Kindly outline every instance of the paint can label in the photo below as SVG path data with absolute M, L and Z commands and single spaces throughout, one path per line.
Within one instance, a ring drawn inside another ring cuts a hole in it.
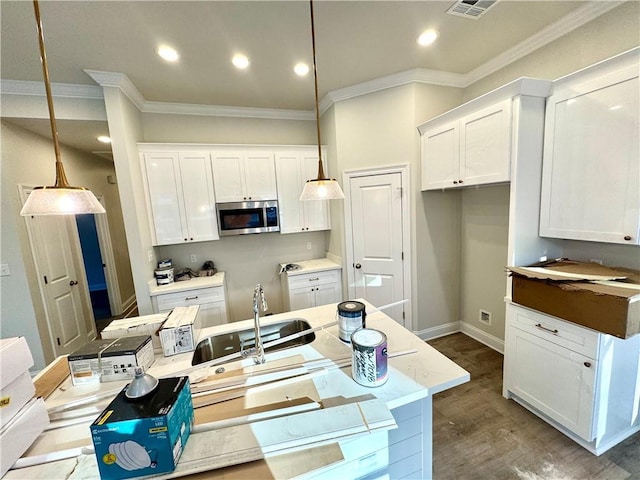
M 368 387 L 376 387 L 385 383 L 388 379 L 387 350 L 387 339 L 385 334 L 377 330 L 364 328 L 358 330 L 352 334 L 351 340 L 353 353 L 352 358 L 352 378 L 359 384 Z
M 351 335 L 357 330 L 366 327 L 366 317 L 365 306 L 363 303 L 355 301 L 348 301 L 338 303 L 337 312 L 339 331 L 339 338 L 346 343 L 351 343 Z

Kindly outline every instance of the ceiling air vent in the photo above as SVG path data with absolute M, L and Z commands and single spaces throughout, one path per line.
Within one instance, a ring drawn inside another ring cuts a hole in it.
M 450 14 L 467 18 L 476 19 L 482 15 L 498 1 L 496 0 L 459 0 L 450 7 L 446 12 Z

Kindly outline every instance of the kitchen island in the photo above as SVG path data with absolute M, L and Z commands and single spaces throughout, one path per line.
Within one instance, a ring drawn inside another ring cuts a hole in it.
M 225 440 L 222 436 L 226 430 L 199 430 L 198 417 L 200 409 L 196 409 L 196 430 L 189 439 L 175 471 L 158 477 L 169 478 L 195 474 L 200 478 L 352 478 L 387 474 L 392 478 L 431 478 L 432 464 L 432 395 L 469 381 L 468 373 L 380 311 L 374 312 L 374 307 L 365 302 L 367 309 L 367 326 L 384 332 L 388 340 L 388 381 L 383 385 L 373 388 L 361 386 L 352 380 L 350 367 L 326 369 L 320 374 L 297 377 L 272 384 L 248 388 L 243 396 L 227 402 L 217 403 L 213 409 L 250 408 L 307 397 L 322 405 L 323 409 L 286 416 L 287 426 L 294 432 L 312 425 L 319 434 L 326 427 L 325 435 L 315 444 L 295 445 L 275 451 L 264 448 L 259 461 L 242 462 L 245 451 L 239 452 L 233 466 L 218 469 L 213 458 L 219 449 L 232 443 L 232 438 Z M 338 326 L 332 323 L 336 317 L 336 303 L 323 306 L 261 318 L 263 326 L 294 318 L 303 318 L 315 329 L 315 339 L 306 345 L 267 354 L 267 364 L 254 367 L 250 358 L 227 363 L 223 366 L 228 372 L 242 368 L 247 373 L 277 365 L 322 359 L 336 362 L 351 355 L 351 348 L 338 339 Z M 48 430 L 39 438 L 25 456 L 43 455 L 58 451 L 79 449 L 74 457 L 8 472 L 5 478 L 99 478 L 95 455 L 82 452 L 81 447 L 92 445 L 88 425 L 97 417 L 97 413 L 84 423 Z M 365 401 L 371 397 L 380 402 L 391 412 L 398 428 L 333 435 L 328 420 L 320 415 L 339 399 L 348 406 L 350 398 Z M 92 386 L 74 387 L 68 378 L 47 400 L 47 407 L 52 408 L 87 396 L 122 388 L 127 382 L 110 382 Z M 148 372 L 159 377 L 189 373 L 194 380 L 214 374 L 215 367 L 209 367 L 209 373 L 191 369 L 192 352 L 168 357 L 159 356 Z M 253 327 L 251 320 L 202 329 L 199 338 Z M 266 438 L 260 429 L 260 422 L 243 425 L 251 434 L 247 441 L 254 444 L 254 454 Z M 218 448 L 210 445 L 217 440 L 225 441 Z

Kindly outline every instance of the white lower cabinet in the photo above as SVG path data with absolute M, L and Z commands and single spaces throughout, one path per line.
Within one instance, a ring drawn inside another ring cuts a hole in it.
M 200 305 L 201 328 L 224 324 L 228 322 L 225 290 L 224 286 L 211 287 L 189 290 L 156 295 L 152 297 L 152 304 L 155 313 L 170 312 L 174 307 Z
M 640 348 L 639 335 L 625 340 L 591 330 L 557 318 L 513 304 L 507 304 L 503 394 L 507 398 L 513 398 L 588 449 L 598 455 L 640 429 L 640 421 L 635 411 L 640 399 L 640 373 L 639 366 Z
M 285 311 L 290 311 L 314 307 L 331 303 L 341 302 L 342 288 L 341 276 L 339 268 L 334 270 L 330 270 L 290 275 L 290 273 L 282 275 L 282 288 L 284 300 L 284 307 Z

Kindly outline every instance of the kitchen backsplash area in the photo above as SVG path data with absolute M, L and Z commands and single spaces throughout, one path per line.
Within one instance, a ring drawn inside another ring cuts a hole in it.
M 217 241 L 155 247 L 157 259 L 171 259 L 176 269 L 188 267 L 196 271 L 208 260 L 213 261 L 216 269 L 225 272 L 225 277 L 230 321 L 244 320 L 252 317 L 252 302 L 254 285 L 259 282 L 263 285 L 269 309 L 266 314 L 283 312 L 281 284 L 278 271 L 280 264 L 326 257 L 327 243 L 327 232 L 326 231 L 284 235 L 277 233 L 270 233 L 224 237 Z

